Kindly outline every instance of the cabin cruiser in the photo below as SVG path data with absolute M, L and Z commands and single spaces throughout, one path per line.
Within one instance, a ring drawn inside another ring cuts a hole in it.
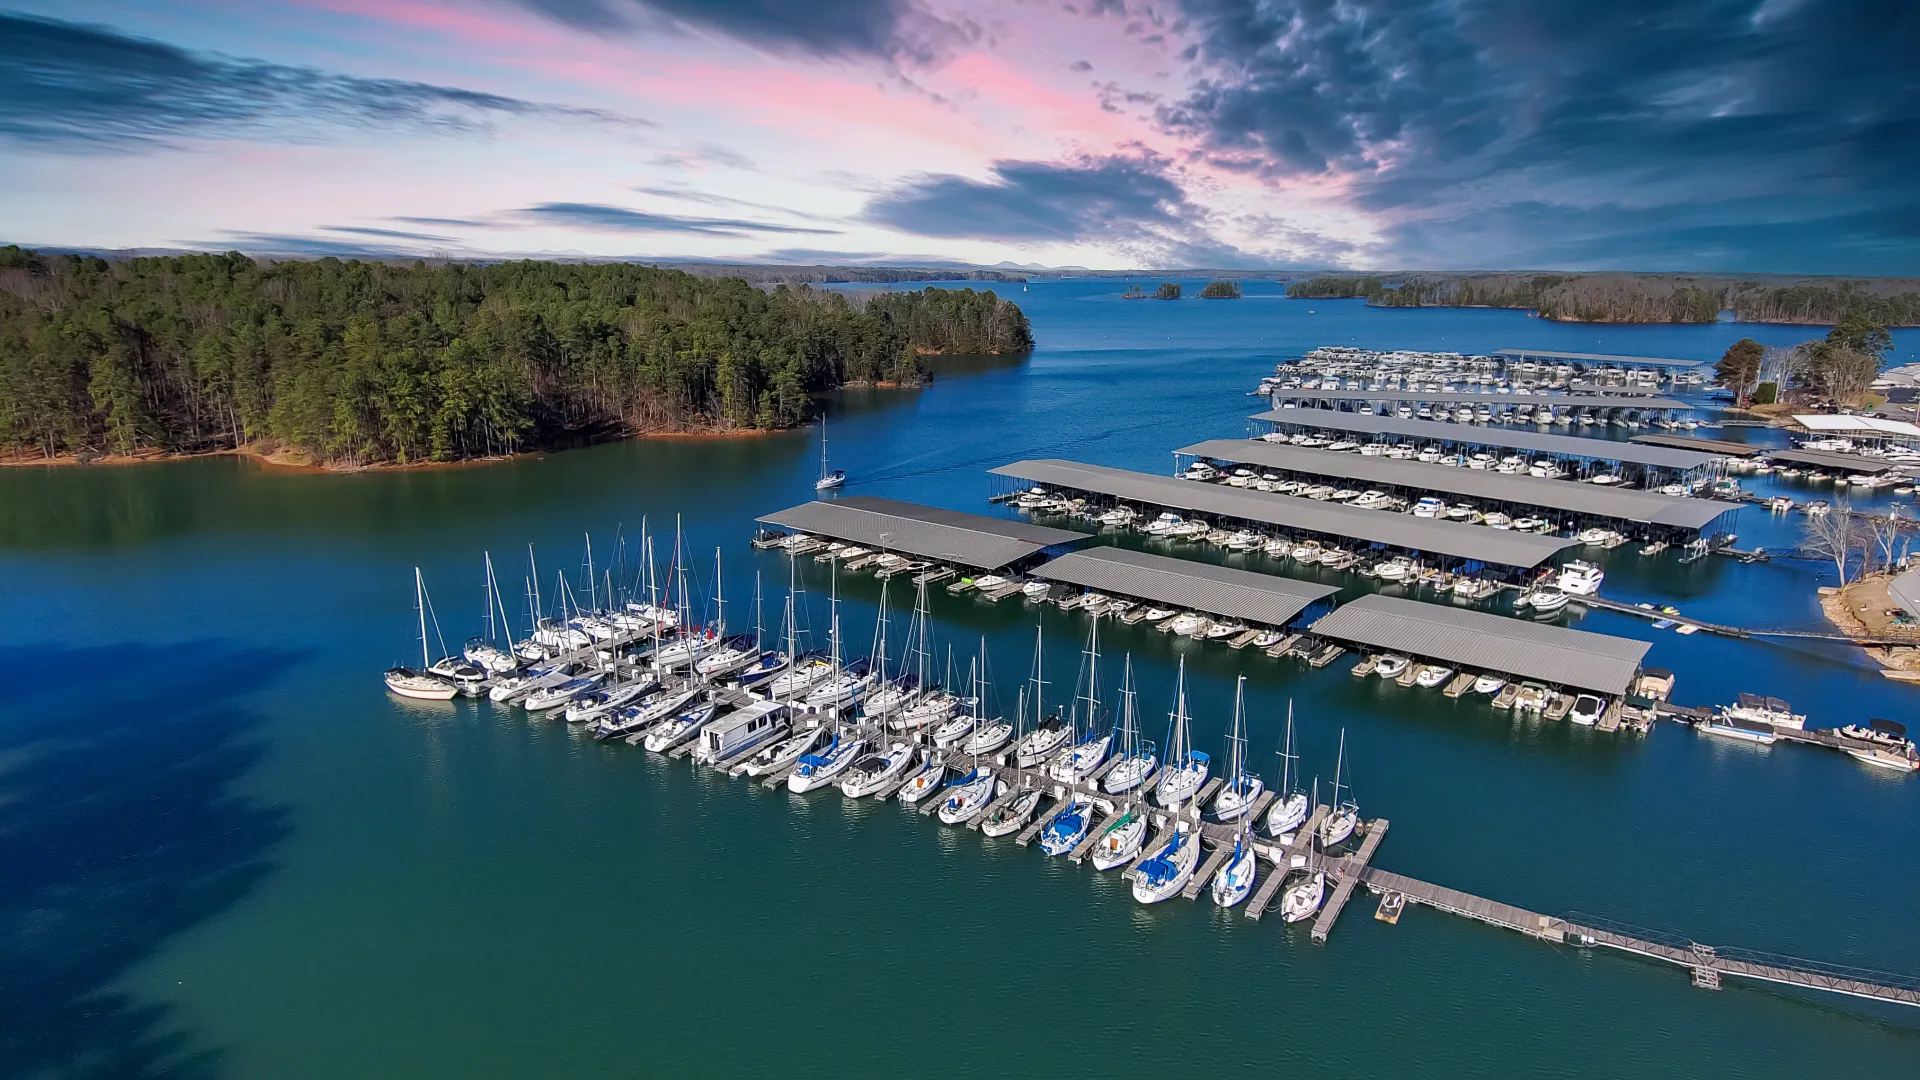
M 1184 479 L 1206 482 L 1218 479 L 1221 475 L 1219 470 L 1213 466 L 1203 461 L 1194 461 L 1183 474 Z
M 1584 726 L 1595 726 L 1605 712 L 1606 704 L 1602 699 L 1592 694 L 1583 693 L 1576 696 L 1567 717 L 1572 723 Z
M 1413 507 L 1412 512 L 1415 517 L 1434 519 L 1440 517 L 1445 511 L 1445 502 L 1437 497 L 1422 497 Z
M 1484 516 L 1482 523 L 1491 528 L 1502 530 L 1511 530 L 1514 523 L 1508 515 L 1498 512 L 1492 512 Z
M 1507 679 L 1501 675 L 1489 672 L 1478 676 L 1472 686 L 1473 692 L 1481 694 L 1492 694 L 1497 692 L 1507 683 Z
M 1163 512 L 1143 527 L 1141 531 L 1148 535 L 1155 536 L 1168 535 L 1174 528 L 1184 524 L 1184 519 L 1178 515 L 1167 512 Z
M 1564 565 L 1555 583 L 1559 589 L 1566 593 L 1582 596 L 1593 595 L 1597 593 L 1604 579 L 1604 573 L 1598 566 L 1580 561 L 1573 561 Z

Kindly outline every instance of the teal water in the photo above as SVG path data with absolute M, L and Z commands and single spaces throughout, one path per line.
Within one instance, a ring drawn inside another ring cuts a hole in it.
M 819 430 L 749 440 L 628 442 L 476 469 L 349 476 L 277 474 L 237 461 L 0 473 L 0 649 L 12 678 L 0 725 L 0 1074 L 234 1076 L 895 1075 L 968 1067 L 1003 1074 L 1215 1073 L 1236 1068 L 1329 1074 L 1803 1077 L 1842 1063 L 1864 1076 L 1911 1074 L 1920 1013 L 1738 985 L 1708 995 L 1676 969 L 1557 948 L 1417 908 L 1389 928 L 1359 899 L 1323 948 L 1280 926 L 1177 900 L 1142 910 L 1117 878 L 879 805 L 765 791 L 484 705 L 397 703 L 377 675 L 412 650 L 411 567 L 424 568 L 446 636 L 456 644 L 479 620 L 481 551 L 517 582 L 531 542 L 545 574 L 578 569 L 587 532 L 603 564 L 616 540 L 681 518 L 704 580 L 721 546 L 733 621 L 746 621 L 756 570 L 774 597 L 786 564 L 747 549 L 753 516 L 811 497 Z M 1379 865 L 1546 912 L 1582 911 L 1719 943 L 1920 974 L 1920 941 L 1904 908 L 1920 885 L 1918 785 L 1809 748 L 1731 746 L 1664 725 L 1642 740 L 1514 719 L 1478 705 L 1103 625 L 1109 673 L 1131 652 L 1151 724 L 1163 723 L 1177 655 L 1187 655 L 1201 746 L 1219 748 L 1236 673 L 1247 673 L 1255 752 L 1270 760 L 1291 699 L 1308 768 L 1328 778 L 1342 727 L 1362 811 L 1392 820 Z M 832 457 L 856 477 L 849 490 L 981 510 L 992 464 L 1045 455 L 1163 471 L 1175 445 L 1244 432 L 1249 389 L 1279 358 L 1323 342 L 1473 350 L 1518 346 L 1712 358 L 1738 335 L 1781 344 L 1814 335 L 1804 327 L 1563 327 L 1497 311 L 1375 311 L 1346 302 L 1120 302 L 1111 283 L 1056 282 L 1021 293 L 1042 348 L 1026 361 L 951 361 L 926 391 L 849 393 L 832 402 Z M 1591 613 L 1578 626 L 1654 640 L 1650 662 L 1678 672 L 1678 701 L 1710 704 L 1746 688 L 1785 696 L 1823 722 L 1912 715 L 1916 691 L 1887 683 L 1855 652 L 1660 634 L 1638 621 Z M 1820 566 L 1640 560 L 1628 546 L 1610 557 L 1608 593 L 1628 600 L 1675 598 L 1697 616 L 1751 626 L 1816 625 Z M 968 654 L 984 635 L 1003 698 L 1027 669 L 1035 612 L 934 594 L 937 645 Z M 1043 618 L 1055 687 L 1072 680 L 1086 622 L 1051 610 Z M 865 650 L 879 586 L 863 576 L 841 583 L 849 641 Z M 1747 510 L 1742 543 L 1790 544 L 1792 524 Z M 826 625 L 825 578 L 809 574 L 812 628 Z

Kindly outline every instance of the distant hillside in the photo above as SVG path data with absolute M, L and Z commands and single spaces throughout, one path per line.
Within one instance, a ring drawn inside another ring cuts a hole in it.
M 1491 307 L 1529 310 L 1556 321 L 1604 323 L 1711 323 L 1724 311 L 1732 310 L 1741 321 L 1827 325 L 1852 315 L 1889 327 L 1920 326 L 1920 282 L 1912 279 L 1769 279 L 1621 273 L 1553 274 L 1415 272 L 1389 275 L 1326 275 L 1290 284 L 1286 295 L 1299 298 L 1365 298 L 1370 305 L 1382 307 Z

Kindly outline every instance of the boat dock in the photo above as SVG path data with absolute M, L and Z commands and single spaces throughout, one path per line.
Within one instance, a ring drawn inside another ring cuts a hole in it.
M 1365 824 L 1366 833 L 1357 852 L 1341 866 L 1338 883 L 1332 895 L 1324 904 L 1311 930 L 1312 941 L 1324 944 L 1384 837 L 1388 827 L 1387 819 L 1377 819 Z

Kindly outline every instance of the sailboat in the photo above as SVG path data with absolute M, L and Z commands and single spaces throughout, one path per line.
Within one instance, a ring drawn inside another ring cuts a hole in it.
M 867 718 L 882 719 L 907 707 L 920 697 L 920 684 L 918 678 L 906 670 L 907 664 L 903 661 L 900 672 L 889 680 L 887 671 L 888 605 L 888 581 L 883 580 L 877 612 L 873 654 L 869 662 L 876 681 L 875 687 L 867 696 L 861 710 Z M 920 625 L 921 611 L 917 605 L 909 630 L 909 642 Z
M 829 470 L 827 430 L 827 420 L 823 411 L 822 420 L 821 475 L 815 485 L 816 491 L 825 491 L 840 488 L 846 481 L 846 474 L 844 470 Z
M 1322 822 L 1319 832 L 1320 843 L 1323 848 L 1334 846 L 1348 839 L 1354 832 L 1358 822 L 1357 804 L 1349 796 L 1346 800 L 1341 799 L 1345 733 L 1343 728 L 1341 734 L 1339 754 L 1337 760 L 1332 809 Z
M 1113 726 L 1099 727 L 1101 708 L 1098 696 L 1098 619 L 1090 621 L 1091 628 L 1088 648 L 1083 657 L 1087 676 L 1083 688 L 1077 684 L 1075 700 L 1071 706 L 1069 728 L 1070 735 L 1077 736 L 1081 730 L 1081 713 L 1085 713 L 1085 739 L 1060 751 L 1048 770 L 1049 777 L 1070 785 L 1079 782 L 1099 768 L 1110 753 L 1114 739 Z
M 1291 700 L 1289 706 L 1284 747 L 1282 751 L 1283 771 L 1280 787 L 1276 791 L 1276 797 L 1269 807 L 1266 824 L 1268 833 L 1275 838 L 1288 838 L 1306 822 L 1310 812 L 1310 805 L 1306 794 L 1294 787 L 1291 766 L 1297 759 L 1293 750 L 1294 733 Z
M 743 770 L 749 777 L 761 777 L 777 771 L 797 761 L 817 748 L 829 733 L 829 728 L 819 727 L 802 731 L 761 751 L 748 761 Z
M 877 679 L 865 657 L 841 665 L 842 645 L 838 604 L 836 569 L 831 580 L 831 618 L 829 631 L 831 674 L 807 694 L 804 704 L 813 709 L 833 709 L 838 714 L 856 704 L 868 693 Z
M 983 635 L 979 654 L 975 688 L 969 708 L 972 715 L 971 733 L 961 742 L 960 752 L 976 756 L 994 753 L 1004 747 L 1014 734 L 1014 725 L 1003 718 L 988 719 L 987 694 L 987 654 Z
M 1005 836 L 1020 830 L 1030 821 L 1038 806 L 1044 792 L 1037 788 L 1027 788 L 1000 803 L 981 823 L 980 828 L 983 835 L 990 838 Z
M 939 818 L 944 823 L 952 825 L 965 823 L 982 814 L 995 797 L 995 774 L 992 768 L 983 768 L 976 764 L 972 770 L 949 786 L 947 799 L 939 811 Z
M 489 553 L 484 553 L 485 593 L 487 609 L 488 634 L 469 639 L 463 650 L 463 658 L 493 675 L 517 672 L 521 665 L 520 658 L 507 648 L 502 648 L 496 643 L 511 633 L 505 629 L 509 624 L 498 590 L 498 585 Z
M 1091 823 L 1093 811 L 1092 799 L 1084 795 L 1075 795 L 1067 806 L 1056 814 L 1042 831 L 1041 840 L 1042 851 L 1051 856 L 1066 854 L 1078 846 L 1085 837 Z
M 1176 808 L 1195 796 L 1206 781 L 1210 770 L 1210 758 L 1205 753 L 1192 749 L 1190 728 L 1185 695 L 1185 664 L 1182 657 L 1177 680 L 1175 706 L 1170 716 L 1167 758 L 1156 788 L 1155 797 L 1163 807 Z
M 1249 814 L 1265 789 L 1263 780 L 1256 774 L 1246 771 L 1246 737 L 1244 703 L 1245 676 L 1241 675 L 1237 683 L 1234 725 L 1230 737 L 1230 766 L 1227 780 L 1214 800 L 1213 809 L 1216 817 L 1223 822 L 1235 821 Z
M 1072 732 L 1062 724 L 1058 713 L 1045 714 L 1043 701 L 1044 695 L 1042 628 L 1036 625 L 1036 642 L 1032 672 L 1032 699 L 1035 727 L 1024 735 L 1014 747 L 1014 764 L 1020 768 L 1032 768 L 1051 758 L 1070 737 Z
M 1244 901 L 1251 893 L 1259 871 L 1258 858 L 1254 848 L 1250 818 L 1243 815 L 1235 834 L 1234 847 L 1227 859 L 1216 872 L 1211 884 L 1212 895 L 1216 905 L 1222 908 L 1230 908 Z
M 1109 794 L 1120 794 L 1140 787 L 1153 777 L 1159 766 L 1157 750 L 1152 743 L 1141 740 L 1137 715 L 1137 698 L 1131 668 L 1131 657 L 1127 654 L 1122 689 L 1122 711 L 1120 729 L 1119 759 L 1103 778 L 1103 786 Z
M 921 764 L 898 790 L 895 797 L 901 802 L 908 805 L 918 804 L 944 786 L 948 769 L 947 756 L 943 751 L 935 750 L 923 755 Z
M 416 602 L 422 651 L 422 667 L 418 669 L 397 665 L 384 673 L 385 684 L 391 692 L 404 697 L 426 700 L 450 700 L 460 691 L 453 681 L 429 672 L 431 664 L 426 629 L 425 591 L 421 570 L 416 566 Z
M 900 738 L 882 749 L 877 749 L 855 763 L 840 781 L 841 790 L 847 797 L 858 798 L 877 792 L 899 777 L 915 759 L 914 744 Z
M 1288 888 L 1283 895 L 1281 906 L 1284 922 L 1291 924 L 1312 917 L 1322 905 L 1325 895 L 1325 872 L 1315 870 L 1304 880 Z
M 1148 858 L 1138 865 L 1132 891 L 1135 901 L 1144 904 L 1157 903 L 1178 894 L 1192 877 L 1198 864 L 1201 844 L 1199 831 L 1186 821 L 1178 821 L 1168 839 Z
M 1147 828 L 1147 815 L 1138 804 L 1129 804 L 1126 809 L 1102 827 L 1090 857 L 1096 870 L 1105 870 L 1131 861 L 1138 853 L 1145 839 Z

